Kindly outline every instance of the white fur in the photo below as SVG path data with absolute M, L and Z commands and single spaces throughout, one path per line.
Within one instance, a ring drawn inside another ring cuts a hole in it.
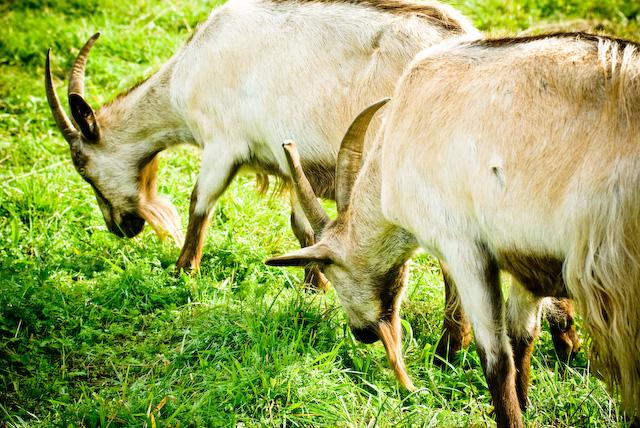
M 249 169 L 288 178 L 288 169 L 281 147 L 283 140 L 295 139 L 303 165 L 321 166 L 320 171 L 333 170 L 342 134 L 356 113 L 374 101 L 391 94 L 401 73 L 419 51 L 461 33 L 478 34 L 469 21 L 451 7 L 434 1 L 388 0 L 388 4 L 399 6 L 403 11 L 389 12 L 371 2 L 291 0 L 231 0 L 214 10 L 206 22 L 199 26 L 190 41 L 145 82 L 97 111 L 96 117 L 101 133 L 99 144 L 86 145 L 82 153 L 88 158 L 87 175 L 108 201 L 111 218 L 139 210 L 139 177 L 140 161 L 175 144 L 190 143 L 203 148 L 201 169 L 190 212 L 200 221 L 208 214 L 237 171 Z M 185 254 L 185 245 L 178 266 L 198 265 L 195 254 Z M 412 11 L 415 6 L 431 7 L 438 12 L 428 18 Z M 334 183 L 322 183 L 324 198 L 332 195 Z M 200 236 L 187 236 L 187 240 L 203 242 Z M 190 223 L 190 229 L 202 231 L 202 227 Z
M 282 140 L 290 138 L 296 141 L 302 159 L 330 165 L 334 164 L 341 135 L 352 117 L 363 107 L 392 92 L 397 77 L 417 51 L 449 36 L 439 28 L 415 16 L 401 17 L 366 7 L 343 3 L 274 3 L 262 0 L 232 0 L 214 11 L 208 21 L 199 28 L 192 40 L 176 58 L 170 81 L 172 105 L 192 130 L 196 143 L 205 150 L 198 192 L 203 196 L 198 205 L 198 211 L 203 212 L 212 206 L 232 164 L 266 165 L 285 177 L 289 174 L 281 148 Z M 468 31 L 476 31 L 461 18 Z
M 507 302 L 507 323 L 510 335 L 518 339 L 531 340 L 536 337 L 539 330 L 543 299 L 535 297 L 516 281 L 512 281 L 509 298 Z

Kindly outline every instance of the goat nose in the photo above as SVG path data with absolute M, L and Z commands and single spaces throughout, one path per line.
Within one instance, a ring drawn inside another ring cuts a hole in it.
M 120 226 L 120 228 L 124 234 L 126 236 L 130 238 L 135 236 L 139 234 L 142 230 L 145 222 L 143 218 L 133 213 L 127 213 L 122 216 L 122 220 Z
M 108 218 L 105 214 L 104 219 L 106 224 L 109 231 L 110 232 L 120 238 L 124 237 L 125 235 L 123 231 L 121 226 L 113 220 L 113 218 L 110 214 Z
M 375 342 L 379 340 L 379 338 L 376 332 L 373 328 L 369 327 L 363 328 L 358 328 L 350 327 L 353 334 L 356 339 L 361 342 L 366 344 L 370 344 Z

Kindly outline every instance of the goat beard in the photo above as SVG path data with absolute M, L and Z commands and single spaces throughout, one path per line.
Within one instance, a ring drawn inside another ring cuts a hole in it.
M 168 236 L 174 241 L 177 246 L 181 248 L 184 243 L 184 236 L 181 229 L 181 223 L 179 215 L 174 205 L 167 199 L 156 194 L 153 199 L 144 201 L 140 207 L 140 214 L 149 224 L 153 228 L 159 239 L 166 240 Z
M 403 359 L 402 352 L 402 335 L 399 317 L 395 316 L 391 323 L 384 321 L 380 322 L 377 327 L 377 333 L 381 340 L 385 348 L 389 362 L 399 382 L 409 391 L 415 391 L 416 389 L 408 375 Z
M 177 246 L 181 248 L 184 243 L 184 236 L 181 229 L 181 222 L 180 217 L 174 205 L 166 198 L 157 194 L 157 182 L 158 156 L 156 155 L 140 170 L 140 193 L 141 197 L 139 209 L 139 213 L 146 222 L 153 228 L 159 239 L 164 240 L 171 237 Z

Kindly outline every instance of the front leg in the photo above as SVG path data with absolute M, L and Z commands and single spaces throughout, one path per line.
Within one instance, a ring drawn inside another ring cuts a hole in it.
M 515 369 L 512 352 L 505 326 L 504 306 L 499 278 L 499 269 L 497 261 L 484 244 L 462 240 L 448 240 L 439 247 L 444 259 L 449 266 L 451 275 L 455 282 L 462 306 L 472 324 L 478 352 L 493 401 L 498 427 L 523 427 L 523 423 L 515 386 Z
M 199 269 L 200 262 L 202 255 L 202 249 L 204 245 L 206 229 L 209 221 L 209 212 L 198 212 L 196 209 L 198 198 L 199 188 L 197 182 L 191 194 L 187 232 L 183 246 L 180 255 L 176 264 L 176 269 L 178 272 L 182 271 L 189 272 Z
M 291 206 L 292 208 L 290 220 L 292 229 L 302 248 L 315 244 L 315 235 L 313 229 L 303 211 L 294 192 L 290 192 Z M 304 283 L 304 287 L 317 291 L 326 291 L 328 287 L 328 281 L 316 266 L 312 268 L 305 268 Z
M 210 213 L 219 198 L 229 185 L 237 172 L 239 167 L 234 158 L 229 152 L 229 147 L 217 145 L 210 145 L 205 147 L 202 160 L 200 175 L 191 195 L 187 232 L 184 243 L 176 265 L 176 271 L 190 271 L 199 269 Z
M 436 349 L 436 354 L 441 358 L 433 360 L 436 365 L 441 365 L 443 361 L 450 361 L 462 347 L 468 347 L 471 337 L 471 325 L 463 310 L 452 278 L 445 263 L 440 260 L 440 265 L 444 281 L 445 295 L 445 303 L 443 325 L 443 333 Z
M 512 283 L 511 291 L 507 304 L 507 326 L 513 352 L 516 371 L 516 390 L 521 410 L 525 410 L 527 405 L 530 374 L 531 358 L 535 339 L 539 336 L 540 328 L 540 317 L 542 306 L 542 299 L 533 295 L 514 279 Z

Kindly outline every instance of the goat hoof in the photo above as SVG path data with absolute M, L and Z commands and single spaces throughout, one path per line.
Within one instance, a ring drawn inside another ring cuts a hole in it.
M 580 340 L 575 329 L 573 327 L 566 331 L 561 333 L 552 334 L 552 338 L 555 350 L 559 360 L 565 363 L 567 363 L 573 359 L 579 351 L 581 346 Z
M 186 275 L 191 275 L 196 271 L 199 269 L 192 267 L 193 266 L 189 263 L 181 263 L 179 260 L 175 267 L 174 274 L 177 278 L 178 277 L 183 273 L 188 274 Z

